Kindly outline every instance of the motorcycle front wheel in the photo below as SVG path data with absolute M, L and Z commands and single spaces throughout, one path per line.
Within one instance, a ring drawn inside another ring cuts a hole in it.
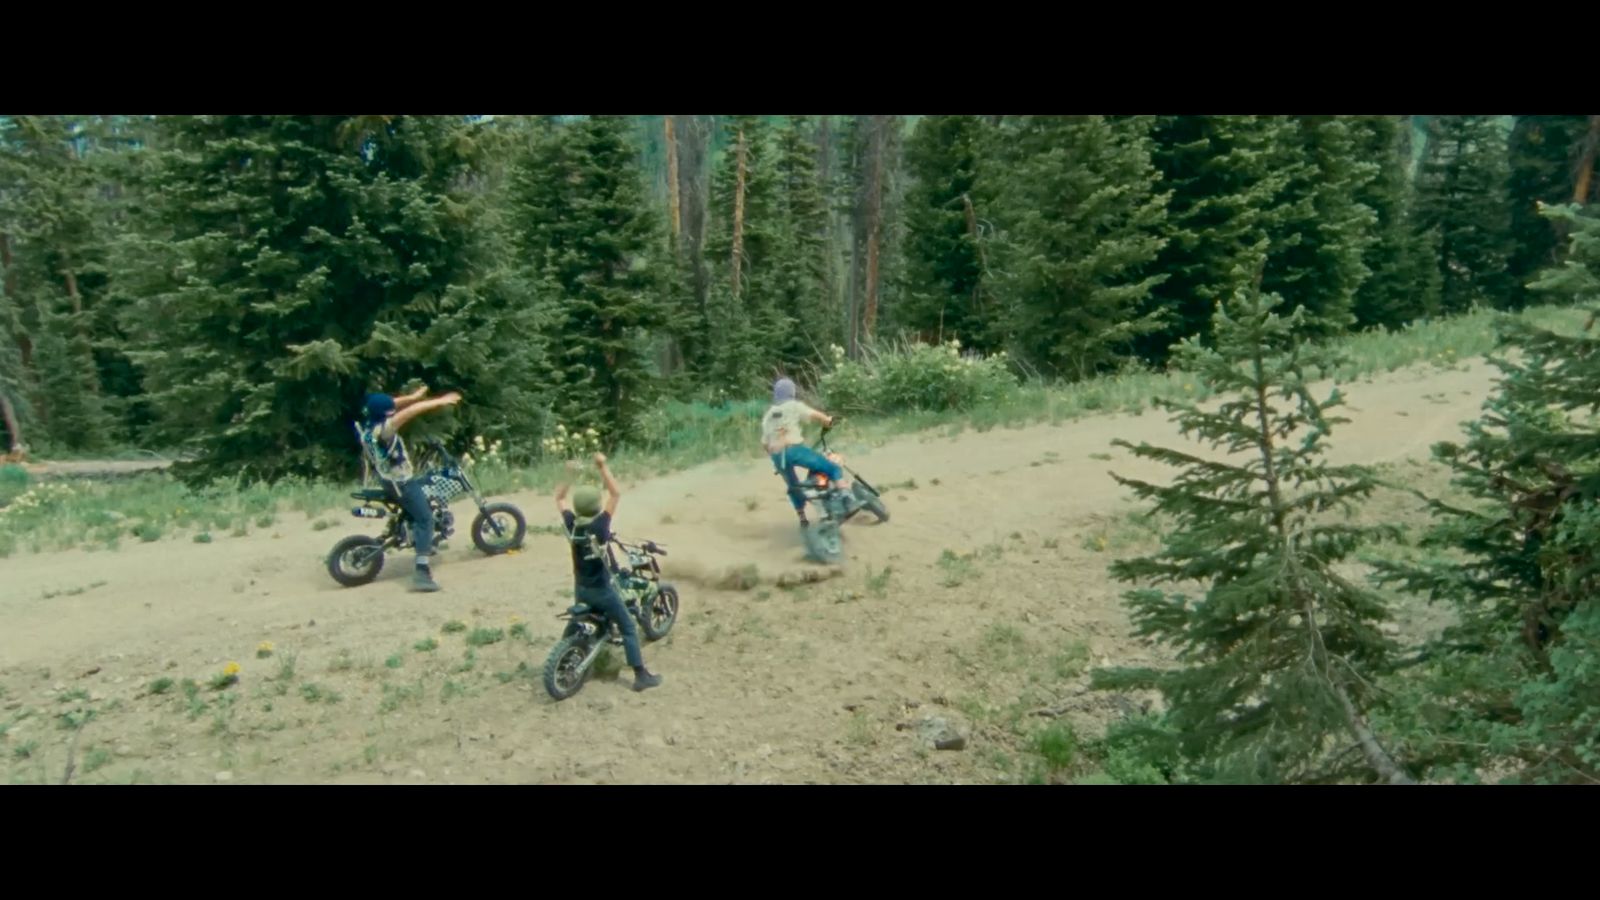
M 640 625 L 648 640 L 656 641 L 666 636 L 675 623 L 679 608 L 679 598 L 675 587 L 669 584 L 662 584 L 659 590 L 641 610 Z
M 879 494 L 858 483 L 853 486 L 853 494 L 862 507 L 873 514 L 880 523 L 889 521 L 889 513 Z
M 522 512 L 514 505 L 502 502 L 486 504 L 472 524 L 472 540 L 479 550 L 488 555 L 495 555 L 521 547 L 526 533 L 526 524 Z
M 590 652 L 590 643 L 587 636 L 579 634 L 563 638 L 548 655 L 543 674 L 543 683 L 550 696 L 557 701 L 569 698 L 581 690 L 588 675 L 588 666 L 584 663 Z

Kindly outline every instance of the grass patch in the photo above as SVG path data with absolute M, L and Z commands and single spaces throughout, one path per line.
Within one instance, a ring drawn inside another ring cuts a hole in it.
M 228 694 L 218 699 L 217 703 L 213 710 L 213 720 L 209 730 L 213 736 L 233 738 L 232 725 L 237 694 Z
M 941 574 L 940 585 L 949 588 L 959 587 L 975 575 L 976 569 L 973 563 L 974 554 L 959 555 L 946 548 L 936 562 Z
M 407 685 L 383 684 L 382 689 L 383 695 L 379 705 L 378 712 L 384 714 L 394 711 L 404 704 L 420 704 L 423 697 L 423 688 L 420 681 L 413 685 Z
M 466 642 L 469 647 L 487 646 L 502 641 L 505 637 L 505 629 L 495 628 L 476 628 L 466 637 Z
M 994 623 L 987 628 L 981 638 L 980 644 L 985 661 L 997 667 L 1007 669 L 1014 669 L 1027 660 L 1028 652 L 1027 641 L 1021 629 L 1009 623 Z
M 1080 542 L 1081 547 L 1092 552 L 1117 552 L 1133 547 L 1143 546 L 1155 540 L 1160 532 L 1162 525 L 1154 515 L 1145 512 L 1129 511 L 1116 514 L 1108 518 L 1099 516 L 1093 517 L 1096 523 L 1083 537 Z
M 69 730 L 79 729 L 97 717 L 97 711 L 91 708 L 70 710 L 57 715 L 57 720 L 59 727 Z
M 1075 678 L 1082 674 L 1088 666 L 1090 653 L 1088 645 L 1081 641 L 1074 641 L 1051 658 L 1051 669 L 1056 678 L 1064 680 Z
M 316 703 L 333 704 L 342 701 L 342 695 L 337 691 L 315 683 L 303 683 L 300 687 L 300 694 L 307 703 Z
M 295 678 L 297 658 L 297 654 L 289 654 L 280 659 L 278 672 L 272 679 L 274 693 L 280 696 L 285 696 Z
M 1053 773 L 1071 768 L 1077 760 L 1080 744 L 1077 735 L 1069 725 L 1057 722 L 1035 733 L 1031 743 L 1031 750 L 1040 757 L 1049 773 Z
M 397 653 L 386 658 L 384 663 L 385 667 L 392 670 L 401 668 L 403 664 L 403 658 L 401 654 Z
M 876 598 L 881 599 L 887 596 L 887 591 L 893 576 L 893 567 L 886 565 L 882 571 L 874 574 L 868 566 L 868 575 L 865 582 L 866 590 Z
M 451 620 L 443 625 L 441 629 L 442 633 L 447 634 L 452 634 L 462 632 L 467 630 L 467 626 L 463 623 L 457 620 Z
M 186 703 L 188 717 L 191 721 L 197 718 L 208 709 L 209 704 L 201 694 L 201 687 L 194 679 L 184 679 L 179 683 Z
M 418 652 L 432 652 L 439 646 L 437 640 L 431 637 L 428 637 L 413 643 L 413 649 Z
M 173 679 L 168 677 L 162 677 L 150 682 L 147 686 L 147 694 L 157 696 L 163 695 L 169 692 L 175 683 Z

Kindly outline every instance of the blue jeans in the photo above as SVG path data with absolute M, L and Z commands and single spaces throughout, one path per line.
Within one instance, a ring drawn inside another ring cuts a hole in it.
M 800 483 L 795 473 L 795 467 L 799 466 L 807 469 L 809 473 L 822 472 L 835 482 L 841 480 L 844 474 L 841 467 L 814 449 L 804 445 L 792 445 L 777 453 L 771 454 L 771 459 L 778 472 L 784 477 L 792 504 L 797 512 L 804 511 L 805 499 L 800 489 Z
M 423 492 L 421 482 L 415 478 L 402 484 L 399 489 L 397 498 L 402 508 L 412 521 L 414 546 L 419 562 L 423 560 L 431 553 L 434 536 L 434 514 L 428 498 Z
M 602 612 L 610 620 L 617 624 L 622 634 L 626 659 L 629 667 L 638 668 L 644 665 L 634 618 L 629 614 L 620 595 L 613 584 L 603 587 L 575 586 L 575 596 L 578 601 Z

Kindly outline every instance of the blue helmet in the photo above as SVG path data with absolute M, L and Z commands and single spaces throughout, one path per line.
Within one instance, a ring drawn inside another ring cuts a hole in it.
M 396 403 L 392 396 L 382 393 L 368 393 L 365 398 L 362 409 L 362 415 L 366 423 L 370 425 L 383 421 L 395 411 Z

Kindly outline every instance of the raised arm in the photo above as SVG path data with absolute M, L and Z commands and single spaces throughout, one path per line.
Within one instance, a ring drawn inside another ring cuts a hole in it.
M 460 394 L 456 392 L 451 392 L 436 398 L 415 401 L 396 412 L 389 424 L 390 429 L 397 431 L 414 418 L 423 413 L 457 404 L 462 399 Z
M 560 514 L 569 511 L 570 507 L 566 500 L 571 484 L 564 481 L 557 489 L 554 497 L 556 506 Z
M 607 514 L 614 514 L 616 508 L 620 499 L 621 491 L 619 486 L 608 467 L 605 455 L 597 452 L 594 456 L 594 460 L 601 475 L 607 492 L 607 497 L 604 509 Z
M 396 411 L 402 410 L 424 399 L 427 396 L 429 389 L 425 384 L 408 394 L 400 395 L 395 395 Z

